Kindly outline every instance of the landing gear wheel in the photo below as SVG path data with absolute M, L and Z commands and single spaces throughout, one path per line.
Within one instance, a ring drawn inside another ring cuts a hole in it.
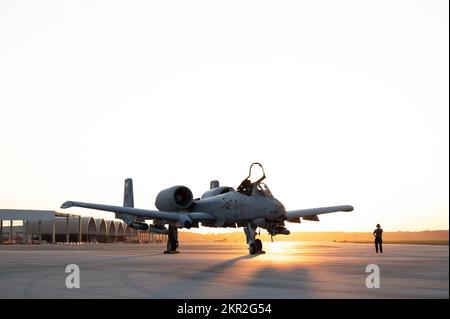
M 249 244 L 249 253 L 252 255 L 254 255 L 258 253 L 257 246 L 256 247 L 256 242 L 253 242 Z
M 262 252 L 262 241 L 260 239 L 256 239 L 255 242 L 257 252 Z
M 264 254 L 265 253 L 262 249 L 262 243 L 260 239 L 255 239 L 256 233 L 256 229 L 249 223 L 248 222 L 248 226 L 244 228 L 244 233 L 245 231 L 246 238 L 248 245 L 250 255 L 260 254 Z

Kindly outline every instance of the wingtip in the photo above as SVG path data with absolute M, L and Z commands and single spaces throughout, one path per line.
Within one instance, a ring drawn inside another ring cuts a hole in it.
M 73 206 L 73 202 L 71 201 L 67 201 L 63 203 L 60 208 L 63 209 L 69 208 Z

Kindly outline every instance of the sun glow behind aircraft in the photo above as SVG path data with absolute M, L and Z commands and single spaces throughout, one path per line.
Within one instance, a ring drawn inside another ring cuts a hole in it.
M 220 179 L 224 184 L 236 186 L 248 163 L 259 159 L 271 170 L 270 189 L 289 209 L 352 202 L 359 210 L 350 223 L 337 216 L 324 216 L 321 223 L 304 223 L 290 228 L 299 231 L 368 231 L 377 223 L 382 223 L 385 230 L 416 230 L 449 228 L 448 109 L 448 1 L 323 1 L 287 1 L 274 7 L 270 2 L 232 1 L 225 5 L 200 1 L 138 2 L 129 7 L 113 1 L 94 0 L 86 2 L 49 0 L 16 2 L 5 0 L 0 4 L 0 89 L 0 137 L 1 163 L 0 203 L 11 208 L 56 209 L 64 198 L 82 198 L 120 205 L 121 192 L 117 186 L 128 176 L 135 177 L 137 206 L 152 208 L 160 186 L 187 184 L 198 197 L 212 178 Z M 85 215 L 109 216 L 78 210 Z

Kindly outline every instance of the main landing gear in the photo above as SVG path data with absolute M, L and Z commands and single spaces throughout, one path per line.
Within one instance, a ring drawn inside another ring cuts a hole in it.
M 251 225 L 250 226 L 250 222 L 247 227 L 244 228 L 244 229 L 246 236 L 247 242 L 249 249 L 249 253 L 252 255 L 260 254 L 264 254 L 266 252 L 262 250 L 262 243 L 260 239 L 255 239 L 256 235 L 256 228 Z
M 167 250 L 163 252 L 169 254 L 176 254 L 180 252 L 178 250 L 177 252 L 178 244 L 178 229 L 177 227 L 169 226 L 168 231 L 168 233 Z

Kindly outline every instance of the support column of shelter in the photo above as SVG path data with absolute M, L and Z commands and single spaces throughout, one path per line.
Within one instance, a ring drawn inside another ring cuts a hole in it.
M 52 243 L 55 244 L 56 242 L 56 222 L 55 217 L 52 222 Z
M 82 238 L 82 233 L 81 218 L 81 214 L 78 219 L 78 243 L 81 244 Z
M 27 222 L 26 220 L 22 220 L 22 242 L 23 244 L 27 244 Z
M 69 235 L 69 216 L 66 216 L 66 238 L 65 242 L 68 243 L 69 243 L 69 238 L 70 240 Z
M 10 243 L 12 243 L 12 240 L 13 236 L 12 238 L 13 232 L 13 220 L 10 220 L 10 224 L 9 239 Z
M 42 222 L 40 219 L 38 222 L 38 241 L 40 245 L 42 242 Z

